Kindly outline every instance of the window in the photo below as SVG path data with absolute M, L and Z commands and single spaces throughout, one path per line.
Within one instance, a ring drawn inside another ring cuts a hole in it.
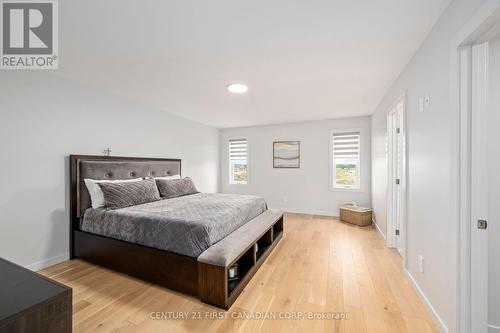
M 230 139 L 229 142 L 229 180 L 230 184 L 248 184 L 248 149 L 247 139 Z
M 350 131 L 348 132 L 334 132 L 331 136 L 331 160 L 332 166 L 331 170 L 332 180 L 332 189 L 360 189 L 360 131 Z

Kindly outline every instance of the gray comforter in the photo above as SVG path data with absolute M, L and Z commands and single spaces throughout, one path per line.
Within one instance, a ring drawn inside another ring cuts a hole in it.
M 197 194 L 163 200 L 115 210 L 97 209 L 88 209 L 85 213 L 80 226 L 81 230 L 105 236 L 193 257 L 197 257 L 205 250 L 267 209 L 265 199 L 255 196 L 241 195 L 197 193 Z

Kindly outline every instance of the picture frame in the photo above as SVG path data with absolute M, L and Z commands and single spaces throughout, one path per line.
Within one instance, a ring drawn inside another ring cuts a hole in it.
M 273 168 L 295 169 L 300 168 L 300 141 L 294 140 L 296 141 L 273 141 Z

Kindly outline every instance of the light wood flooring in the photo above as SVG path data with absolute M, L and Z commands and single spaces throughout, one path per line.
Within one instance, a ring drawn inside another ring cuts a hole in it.
M 226 312 L 202 303 L 198 299 L 175 292 L 78 260 L 69 261 L 44 269 L 41 273 L 73 288 L 73 330 L 77 332 L 263 332 L 438 332 L 429 314 L 402 271 L 401 257 L 393 250 L 387 249 L 379 233 L 372 227 L 362 228 L 342 223 L 331 217 L 294 214 L 287 214 L 285 221 L 285 237 L 256 274 L 230 310 Z M 325 319 L 306 320 L 299 317 L 317 315 L 334 312 L 348 313 L 349 318 L 345 320 Z M 242 316 L 251 316 L 243 321 Z M 258 319 L 265 315 L 269 319 Z

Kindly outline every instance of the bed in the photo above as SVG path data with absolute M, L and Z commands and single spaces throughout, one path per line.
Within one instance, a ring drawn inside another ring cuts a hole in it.
M 71 207 L 70 250 L 71 259 L 79 258 L 185 293 L 198 297 L 203 301 L 222 308 L 228 309 L 257 270 L 278 243 L 283 235 L 283 214 L 278 211 L 268 210 L 264 199 L 256 196 L 200 193 L 113 210 L 102 208 L 92 208 L 89 194 L 83 180 L 88 178 L 98 180 L 133 179 L 139 177 L 157 177 L 181 174 L 181 159 L 167 159 L 70 155 L 70 203 Z M 228 269 L 236 264 L 239 268 L 240 273 L 238 281 L 228 279 Z
M 80 226 L 81 230 L 150 247 L 196 258 L 207 249 L 240 227 L 265 211 L 267 207 L 264 199 L 260 197 L 247 195 L 241 195 L 197 193 L 180 197 L 152 202 L 115 210 L 108 210 L 104 208 L 93 209 L 89 207 L 85 212 Z

